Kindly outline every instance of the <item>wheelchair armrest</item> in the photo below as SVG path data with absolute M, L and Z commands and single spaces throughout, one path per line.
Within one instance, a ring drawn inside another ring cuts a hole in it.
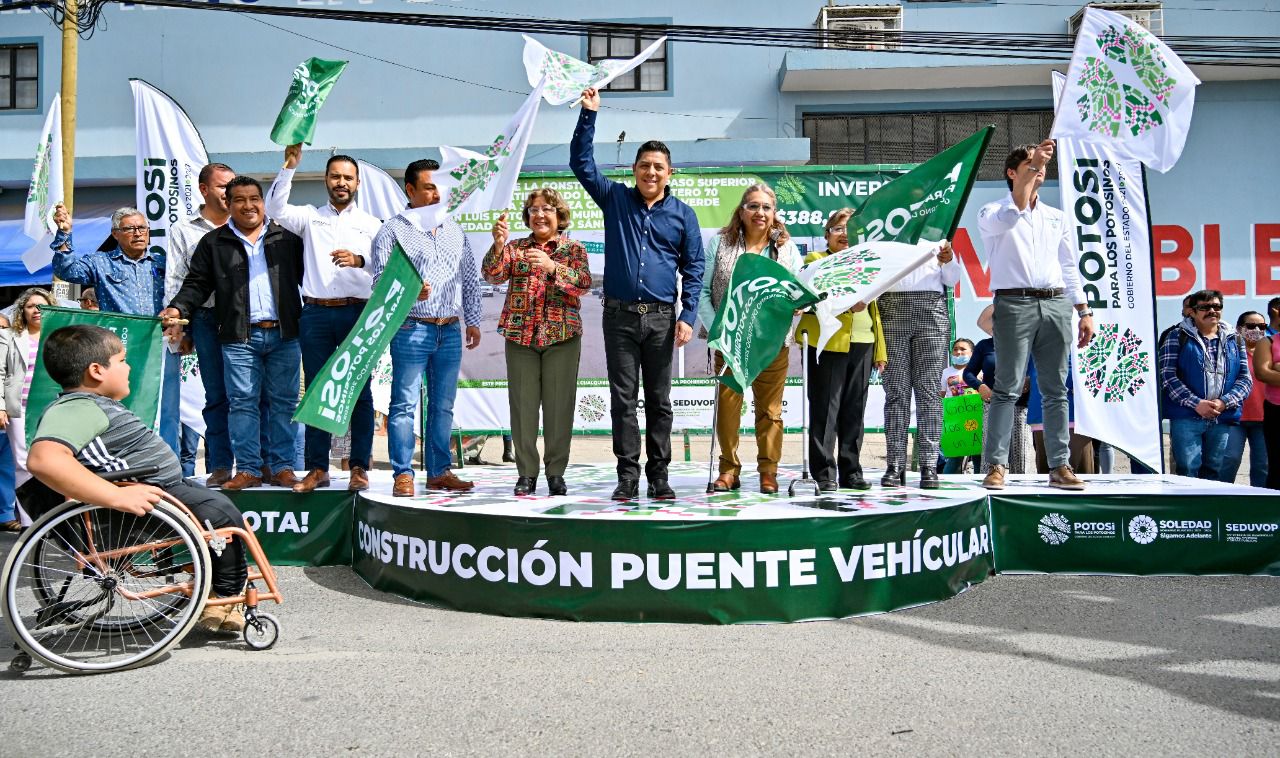
M 110 482 L 114 482 L 132 479 L 138 479 L 155 474 L 160 470 L 158 466 L 148 466 L 146 467 L 141 467 L 109 472 L 98 472 L 98 476 L 104 480 Z

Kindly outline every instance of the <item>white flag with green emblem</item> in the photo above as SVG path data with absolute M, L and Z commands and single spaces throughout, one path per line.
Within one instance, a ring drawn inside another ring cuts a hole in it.
M 1131 157 L 1156 170 L 1166 172 L 1176 163 L 1183 149 L 1191 121 L 1198 78 L 1156 35 L 1122 14 L 1091 7 L 1086 10 L 1076 42 L 1064 92 L 1059 102 L 1051 137 L 1072 138 L 1107 145 L 1123 157 Z
M 561 105 L 577 98 L 582 90 L 591 87 L 600 88 L 639 66 L 660 50 L 666 42 L 665 36 L 655 40 L 634 57 L 627 59 L 605 59 L 593 64 L 547 48 L 527 35 L 523 35 L 525 42 L 523 57 L 529 83 L 535 87 L 544 76 L 547 82 L 542 94 L 551 105 Z
M 48 248 L 56 229 L 52 219 L 55 206 L 64 200 L 60 93 L 55 93 L 47 114 L 39 142 L 36 147 L 33 171 L 24 213 L 23 234 L 37 242 L 21 257 L 28 271 L 34 273 L 52 262 L 52 251 Z

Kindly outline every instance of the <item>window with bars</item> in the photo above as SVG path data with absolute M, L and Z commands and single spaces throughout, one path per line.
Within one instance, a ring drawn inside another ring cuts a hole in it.
M 0 45 L 0 111 L 37 109 L 39 105 L 38 99 L 39 65 L 39 53 L 37 44 Z
M 1003 161 L 1012 149 L 1023 144 L 1037 144 L 1049 135 L 1054 114 L 1047 110 L 999 110 L 947 112 L 860 114 L 803 114 L 803 135 L 811 140 L 811 164 L 889 164 L 920 163 L 969 136 L 985 125 L 994 124 L 996 128 L 978 172 L 978 180 L 1004 180 Z M 1050 161 L 1047 178 L 1056 179 L 1056 162 Z
M 665 43 L 647 60 L 631 71 L 620 76 L 605 87 L 606 91 L 621 92 L 662 92 L 668 90 L 668 53 L 669 43 Z M 658 36 L 645 36 L 637 34 L 590 34 L 588 38 L 588 62 L 595 63 L 607 59 L 628 59 L 634 57 L 657 40 Z

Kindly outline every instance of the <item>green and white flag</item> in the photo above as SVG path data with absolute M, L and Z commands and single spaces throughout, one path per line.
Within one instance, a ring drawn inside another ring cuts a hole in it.
M 348 62 L 326 60 L 313 57 L 299 64 L 294 70 L 292 82 L 279 115 L 269 137 L 275 143 L 284 146 L 302 143 L 311 144 L 315 131 L 317 114 Z
M 51 236 L 57 231 L 52 219 L 55 206 L 64 200 L 60 93 L 55 93 L 50 106 L 36 150 L 33 170 L 24 213 L 23 233 L 31 239 L 39 241 Z M 28 270 L 34 272 L 41 267 L 32 268 L 28 264 Z
M 728 289 L 717 313 L 708 336 L 708 346 L 722 354 L 729 372 L 720 376 L 719 380 L 740 394 L 777 356 L 791 330 L 794 312 L 818 302 L 820 297 L 803 284 L 784 266 L 763 255 L 748 254 L 740 256 L 735 264 Z
M 1159 37 L 1122 14 L 1092 7 L 1086 9 L 1076 41 L 1064 91 L 1058 100 L 1051 137 L 1070 138 L 1107 145 L 1120 156 L 1133 159 L 1164 173 L 1174 166 L 1183 149 L 1191 122 L 1198 79 Z
M 412 308 L 424 282 L 398 243 L 393 246 L 389 260 L 354 328 L 309 385 L 292 420 L 338 435 L 346 433 L 356 400 L 378 361 Z
M 581 91 L 589 87 L 600 88 L 622 75 L 634 69 L 655 54 L 666 42 L 665 36 L 654 41 L 632 59 L 606 59 L 593 64 L 547 48 L 527 35 L 523 35 L 525 42 L 523 57 L 529 84 L 535 87 L 545 76 L 546 84 L 543 90 L 543 96 L 551 105 L 561 105 L 577 98 Z
M 26 434 L 28 446 L 38 427 L 36 421 L 63 390 L 49 375 L 43 364 L 46 338 L 60 327 L 87 324 L 106 328 L 117 334 L 123 343 L 130 368 L 129 386 L 131 393 L 120 402 L 152 428 L 158 432 L 164 373 L 164 348 L 162 322 L 157 318 L 83 309 L 41 306 L 42 321 L 41 338 L 26 407 Z

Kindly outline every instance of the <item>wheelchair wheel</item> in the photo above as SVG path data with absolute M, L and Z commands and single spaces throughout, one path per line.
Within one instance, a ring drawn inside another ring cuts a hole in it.
M 8 557 L 1 580 L 5 624 L 21 648 L 43 663 L 74 674 L 129 669 L 156 659 L 183 638 L 198 618 L 211 584 L 209 549 L 194 524 L 177 507 L 160 502 L 149 514 L 138 516 L 72 501 L 47 513 L 23 534 Z

